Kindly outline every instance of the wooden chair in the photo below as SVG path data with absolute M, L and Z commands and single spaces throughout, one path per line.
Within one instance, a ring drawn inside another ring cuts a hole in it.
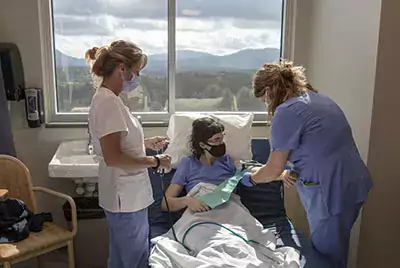
M 69 268 L 75 268 L 74 256 L 73 239 L 77 231 L 77 223 L 76 206 L 74 201 L 70 196 L 42 187 L 33 187 L 29 170 L 20 160 L 10 156 L 0 155 L 0 189 L 8 189 L 8 198 L 16 198 L 25 202 L 30 211 L 37 214 L 37 206 L 34 192 L 38 191 L 67 200 L 71 206 L 72 216 L 72 226 L 71 231 L 51 223 L 45 223 L 41 232 L 35 233 L 31 232 L 28 238 L 17 243 L 10 243 L 0 244 L 0 263 L 5 268 L 10 268 L 11 265 L 49 252 L 64 247 L 68 247 Z
M 5 199 L 8 193 L 8 190 L 4 189 L 0 189 L 0 200 Z

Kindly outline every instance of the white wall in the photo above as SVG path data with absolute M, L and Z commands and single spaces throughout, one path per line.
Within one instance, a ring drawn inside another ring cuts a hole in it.
M 311 31 L 309 49 L 308 75 L 313 86 L 332 97 L 342 108 L 351 123 L 356 141 L 364 160 L 367 160 L 369 142 L 374 86 L 380 15 L 380 9 L 381 1 L 375 0 L 337 0 L 333 1 L 325 0 L 315 0 L 312 16 Z
M 400 225 L 399 204 L 400 175 L 399 170 L 400 134 L 398 103 L 400 96 L 399 78 L 400 44 L 399 12 L 400 8 L 400 1 L 382 0 L 381 20 L 375 84 L 375 88 L 368 161 L 368 165 L 374 180 L 374 188 L 365 207 L 363 218 L 360 238 L 359 261 L 359 267 L 365 268 L 382 267 L 399 267 L 399 260 L 400 250 L 398 229 Z
M 328 95 L 338 103 L 344 111 L 351 125 L 355 139 L 363 159 L 367 160 L 369 147 L 372 109 L 375 84 L 375 77 L 381 6 L 381 1 L 375 0 L 314 0 L 310 23 L 309 39 L 307 71 L 310 82 L 315 88 Z M 361 216 L 353 229 L 349 257 L 349 267 L 355 267 L 356 263 Z

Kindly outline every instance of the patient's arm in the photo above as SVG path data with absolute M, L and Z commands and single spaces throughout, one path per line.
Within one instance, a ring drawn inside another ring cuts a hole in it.
M 183 186 L 176 184 L 170 184 L 165 193 L 165 197 L 167 198 L 169 209 L 171 211 L 178 211 L 182 209 L 186 208 L 186 206 L 183 200 L 183 197 L 178 197 L 181 193 L 183 189 Z M 162 210 L 167 211 L 168 211 L 167 204 L 166 206 L 165 198 L 163 198 L 162 203 Z
M 169 210 L 172 211 L 178 211 L 187 207 L 193 212 L 201 212 L 208 211 L 209 207 L 201 200 L 196 199 L 190 196 L 178 197 L 181 193 L 183 189 L 183 186 L 176 184 L 171 184 L 168 188 L 165 194 L 166 197 L 168 202 Z M 168 211 L 167 205 L 164 198 L 163 197 L 162 206 L 162 210 L 167 211 Z

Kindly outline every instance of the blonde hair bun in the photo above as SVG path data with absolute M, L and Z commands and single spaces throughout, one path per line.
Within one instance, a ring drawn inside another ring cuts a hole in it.
M 96 60 L 96 55 L 99 49 L 98 47 L 94 47 L 92 48 L 87 50 L 85 54 L 85 59 L 88 60 Z
M 141 49 L 134 43 L 122 40 L 118 40 L 113 42 L 109 45 L 105 45 L 100 47 L 94 47 L 86 51 L 85 56 L 87 61 L 91 67 L 91 73 L 97 76 L 101 77 L 105 77 L 111 75 L 116 67 L 121 63 L 125 64 L 129 68 L 135 65 L 141 63 L 140 69 L 143 69 L 147 63 L 147 57 L 143 53 Z

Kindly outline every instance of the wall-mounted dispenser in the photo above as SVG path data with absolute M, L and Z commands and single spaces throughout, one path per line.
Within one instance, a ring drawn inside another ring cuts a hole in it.
M 25 98 L 25 83 L 24 78 L 23 67 L 21 58 L 18 47 L 12 43 L 0 43 L 0 63 L 2 67 L 2 71 L 3 83 L 6 93 L 6 97 L 8 101 L 17 101 L 21 100 Z
M 43 91 L 42 89 L 34 88 L 27 88 L 29 89 L 25 89 L 25 94 L 26 112 L 26 116 L 29 127 L 34 128 L 40 127 L 44 122 L 45 124 L 44 111 L 44 106 Z
M 33 128 L 40 127 L 45 122 L 44 113 L 44 107 L 43 90 L 36 88 L 26 88 L 25 85 L 23 67 L 20 53 L 16 44 L 10 43 L 0 43 L 0 63 L 2 67 L 2 72 L 3 82 L 6 94 L 6 99 L 9 101 L 19 101 L 25 99 L 26 113 L 26 117 L 29 127 Z

